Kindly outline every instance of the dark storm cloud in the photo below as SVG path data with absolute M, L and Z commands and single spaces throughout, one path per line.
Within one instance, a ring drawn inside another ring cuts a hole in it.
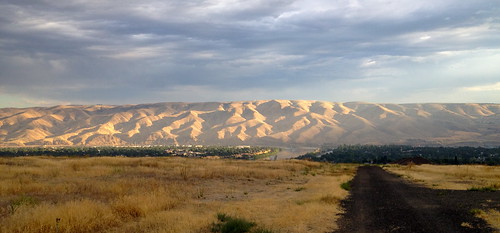
M 390 1 L 380 0 L 364 1 L 348 0 L 326 1 L 273 0 L 249 1 L 209 0 L 189 1 L 57 1 L 47 0 L 43 1 L 0 1 L 0 105 L 13 105 L 1 99 L 17 99 L 25 105 L 68 103 L 130 103 L 172 101 L 197 101 L 283 98 L 296 99 L 321 99 L 335 101 L 360 100 L 378 102 L 420 102 L 427 101 L 470 102 L 499 101 L 499 95 L 495 92 L 500 71 L 490 64 L 498 64 L 500 48 L 500 4 L 490 0 L 470 1 Z M 472 92 L 482 88 L 490 91 L 479 97 Z M 432 99 L 427 96 L 432 90 L 441 93 Z

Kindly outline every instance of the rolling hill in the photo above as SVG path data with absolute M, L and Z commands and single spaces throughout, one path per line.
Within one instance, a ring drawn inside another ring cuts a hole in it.
M 315 146 L 325 144 L 399 144 L 422 145 L 443 145 L 500 146 L 500 104 L 380 104 L 356 102 L 341 103 L 320 101 L 284 100 L 257 101 L 185 103 L 165 103 L 111 106 L 105 105 L 37 107 L 29 108 L 0 108 L 0 146 L 63 145 L 153 145 L 164 144 L 256 145 L 271 145 L 275 146 L 294 145 Z

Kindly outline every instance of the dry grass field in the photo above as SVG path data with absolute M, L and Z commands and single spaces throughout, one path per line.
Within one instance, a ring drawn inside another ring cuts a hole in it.
M 500 166 L 470 165 L 433 165 L 423 164 L 425 165 L 411 166 L 393 165 L 385 166 L 384 168 L 389 171 L 400 175 L 401 176 L 424 185 L 431 188 L 462 190 L 467 190 L 472 188 L 489 187 L 496 189 L 500 189 Z
M 146 157 L 136 158 L 114 157 L 66 158 L 56 157 L 17 157 L 0 159 L 0 233 L 38 233 L 57 232 L 61 233 L 112 232 L 210 232 L 212 223 L 217 222 L 217 213 L 222 213 L 235 217 L 243 218 L 256 223 L 258 227 L 275 232 L 325 232 L 336 228 L 336 214 L 341 211 L 338 204 L 348 193 L 340 188 L 340 184 L 352 178 L 356 169 L 356 165 L 337 165 L 304 161 L 260 161 L 212 160 L 177 158 L 158 158 Z
M 413 182 L 419 183 L 430 188 L 439 189 L 465 190 L 478 191 L 498 191 L 500 188 L 500 166 L 468 165 L 425 165 L 410 165 L 406 166 L 398 165 L 394 165 L 384 166 L 384 169 L 397 174 Z M 489 209 L 487 210 L 472 210 L 480 217 L 486 220 L 486 221 L 497 229 L 500 229 L 500 211 L 493 209 Z

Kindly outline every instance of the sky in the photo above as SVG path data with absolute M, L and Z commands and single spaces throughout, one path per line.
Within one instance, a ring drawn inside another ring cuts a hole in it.
M 165 102 L 195 102 L 282 99 L 342 102 L 359 101 L 379 103 L 500 103 L 500 1 L 494 0 L 227 0 L 0 0 L 0 107 L 50 106 L 64 104 L 131 104 Z

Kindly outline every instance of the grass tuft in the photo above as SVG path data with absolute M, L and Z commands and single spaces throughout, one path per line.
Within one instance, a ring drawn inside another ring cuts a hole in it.
M 307 188 L 303 187 L 299 187 L 293 190 L 296 192 L 299 192 L 304 190 Z
M 485 186 L 481 187 L 472 187 L 466 190 L 471 191 L 489 192 L 495 192 L 497 189 L 497 187 L 493 186 Z
M 328 204 L 337 204 L 339 203 L 339 199 L 336 197 L 330 194 L 328 194 L 326 195 L 321 197 L 320 200 L 322 202 Z
M 478 215 L 482 213 L 483 211 L 479 209 L 474 209 L 476 208 L 472 209 L 469 211 L 469 212 L 474 215 Z
M 33 206 L 37 204 L 38 204 L 38 200 L 30 196 L 23 195 L 19 197 L 18 197 L 11 201 L 8 207 L 10 213 L 13 214 L 17 211 L 16 210 L 23 206 Z
M 234 218 L 227 215 L 223 213 L 218 213 L 217 216 L 218 222 L 213 224 L 211 230 L 211 232 L 218 233 L 243 233 L 250 232 L 251 228 L 252 228 L 257 225 L 255 223 L 242 218 Z

